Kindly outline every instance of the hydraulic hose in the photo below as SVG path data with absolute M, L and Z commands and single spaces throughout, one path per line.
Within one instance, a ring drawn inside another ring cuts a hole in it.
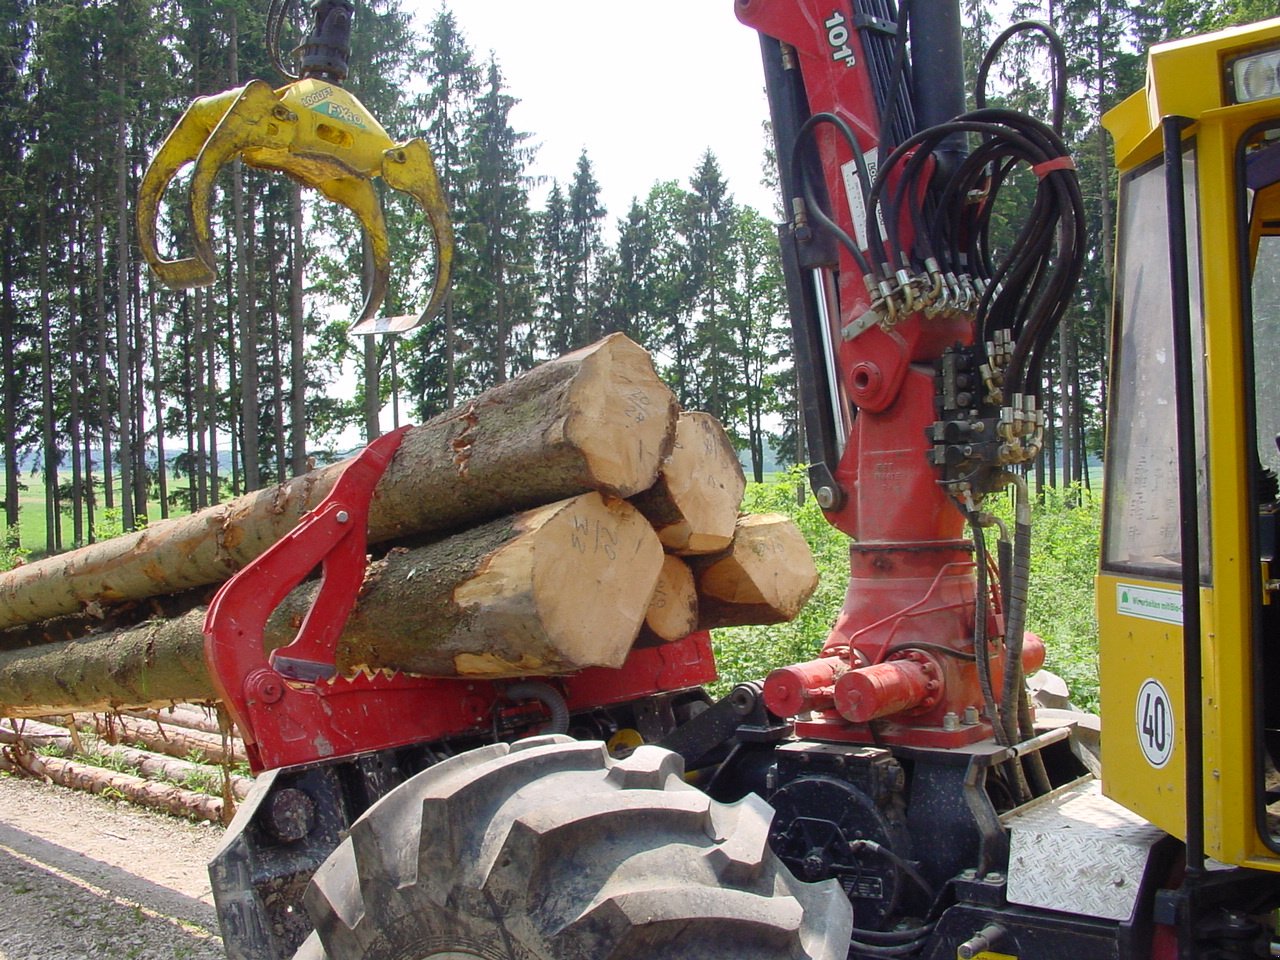
M 543 733 L 568 733 L 570 716 L 566 701 L 561 693 L 549 684 L 538 681 L 522 681 L 505 688 L 504 697 L 513 702 L 532 700 L 537 701 L 547 708 L 551 717 Z

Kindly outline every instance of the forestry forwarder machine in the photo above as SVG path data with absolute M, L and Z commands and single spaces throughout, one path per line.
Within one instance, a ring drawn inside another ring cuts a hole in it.
M 1098 583 L 1106 775 L 1084 745 L 1079 719 L 1030 706 L 1023 675 L 1043 660 L 1042 643 L 1025 629 L 1030 508 L 1023 470 L 1042 450 L 1041 363 L 1085 255 L 1082 198 L 1060 135 L 1066 57 L 1043 25 L 1023 23 L 1002 34 L 982 64 L 976 111 L 965 111 L 958 3 L 932 0 L 735 0 L 738 19 L 759 31 L 788 220 L 779 227 L 815 496 L 831 523 L 852 537 L 848 599 L 819 655 L 711 701 L 699 686 L 715 677 L 706 635 L 633 652 L 625 667 L 496 688 L 492 683 L 396 676 L 332 678 L 332 643 L 354 599 L 364 562 L 362 506 L 397 440 L 383 438 L 352 465 L 325 507 L 226 585 L 208 616 L 210 662 L 261 774 L 210 868 L 227 951 L 232 958 L 845 958 L 1236 958 L 1280 955 L 1280 774 L 1280 581 L 1271 569 L 1277 546 L 1276 436 L 1280 414 L 1280 20 L 1153 48 L 1146 87 L 1107 115 L 1121 177 L 1102 567 Z M 208 194 L 217 165 L 236 155 L 350 199 L 375 239 L 381 225 L 368 181 L 379 172 L 396 186 L 390 140 L 345 166 L 339 148 L 365 143 L 371 122 L 330 109 L 345 68 L 322 64 L 306 93 L 255 85 L 194 105 L 164 149 L 144 218 L 181 162 L 196 159 L 196 250 L 207 249 Z M 1001 45 L 1025 30 L 1045 36 L 1056 87 L 1052 124 L 984 105 L 981 85 Z M 292 646 L 268 658 L 254 641 L 275 602 L 319 562 L 326 573 L 320 597 Z M 990 221 L 1019 177 L 1035 193 L 1011 250 L 992 249 Z M 434 176 L 417 160 L 419 193 L 435 224 L 447 273 L 447 224 Z M 989 496 L 1013 490 L 1013 532 L 985 509 Z M 346 0 L 319 0 L 317 20 L 352 15 Z M 208 280 L 213 257 L 200 255 L 178 280 Z

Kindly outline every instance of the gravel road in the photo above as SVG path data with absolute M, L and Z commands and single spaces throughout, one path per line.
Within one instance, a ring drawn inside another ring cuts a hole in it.
M 0 893 L 5 905 L 0 911 L 0 960 L 224 960 L 205 864 L 221 840 L 222 828 L 212 824 L 196 824 L 144 811 L 128 805 L 0 773 Z

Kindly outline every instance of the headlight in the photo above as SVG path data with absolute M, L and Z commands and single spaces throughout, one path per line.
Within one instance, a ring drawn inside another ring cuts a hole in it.
M 1280 95 L 1280 49 L 1269 50 L 1240 57 L 1230 63 L 1232 82 L 1232 98 L 1235 103 L 1244 103 Z

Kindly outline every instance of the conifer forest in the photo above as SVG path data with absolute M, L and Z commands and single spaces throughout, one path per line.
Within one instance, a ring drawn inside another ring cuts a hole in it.
M 219 176 L 212 219 L 220 277 L 213 286 L 176 292 L 158 284 L 139 253 L 133 210 L 145 165 L 191 100 L 260 78 L 278 84 L 267 42 L 267 0 L 6 0 L 0 7 L 0 451 L 7 549 L 61 550 L 280 481 L 340 453 L 338 436 L 371 438 L 390 426 L 424 420 L 544 360 L 619 330 L 648 349 L 682 406 L 720 417 L 757 481 L 770 463 L 800 459 L 789 327 L 774 224 L 777 213 L 738 204 L 716 156 L 733 145 L 712 144 L 684 181 L 655 182 L 626 209 L 605 209 L 592 161 L 589 124 L 578 163 L 547 182 L 530 174 L 538 132 L 513 126 L 512 109 L 522 95 L 504 79 L 501 53 L 475 50 L 446 4 L 358 0 L 348 87 L 397 139 L 423 137 L 433 153 L 454 222 L 457 250 L 451 294 L 434 320 L 408 334 L 353 338 L 346 333 L 367 285 L 369 255 L 356 219 L 285 177 L 235 164 Z M 1009 8 L 964 0 L 971 68 L 1006 23 L 1029 18 L 1051 22 L 1067 43 L 1070 80 L 1066 127 L 1086 197 L 1090 255 L 1049 369 L 1050 440 L 1035 477 L 1042 486 L 1087 481 L 1087 464 L 1101 447 L 1115 172 L 1099 115 L 1143 83 L 1144 51 L 1151 42 L 1276 15 L 1275 0 L 1016 0 Z M 407 198 L 383 191 L 394 265 L 384 313 L 415 313 L 430 295 L 430 225 Z M 988 98 L 1043 114 L 1048 110 L 1040 52 L 1011 43 L 988 79 Z M 184 225 L 166 210 L 164 231 L 179 246 Z M 724 30 L 739 30 L 729 0 L 714 0 L 725 8 Z

